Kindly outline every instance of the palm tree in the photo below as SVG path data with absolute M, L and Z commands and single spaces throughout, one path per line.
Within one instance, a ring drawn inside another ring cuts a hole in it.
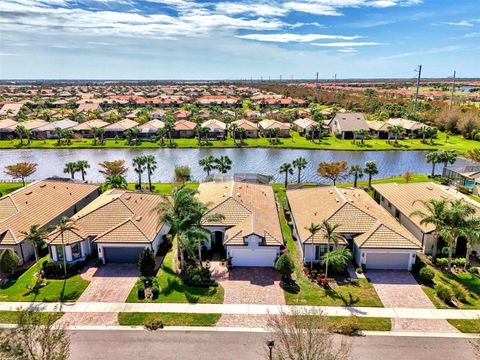
M 126 179 L 123 175 L 117 174 L 118 175 L 113 175 L 107 176 L 105 181 L 105 185 L 110 187 L 111 188 L 117 188 L 126 189 L 128 186 Z
M 421 203 L 426 210 L 417 210 L 412 212 L 410 216 L 418 216 L 421 218 L 420 223 L 422 225 L 434 225 L 435 229 L 433 232 L 433 241 L 432 256 L 434 260 L 437 254 L 437 250 L 439 234 L 444 232 L 446 225 L 445 219 L 448 208 L 448 200 L 441 200 L 431 199 L 427 201 L 416 201 Z
M 440 158 L 440 153 L 437 151 L 433 151 L 426 154 L 426 162 L 428 163 L 432 163 L 432 168 L 431 177 L 435 177 L 435 167 L 438 162 L 439 162 Z
M 86 171 L 87 168 L 90 168 L 88 161 L 84 160 L 80 160 L 76 162 L 76 164 L 77 170 L 81 173 L 82 177 L 82 180 L 85 181 Z
M 157 162 L 154 156 L 152 155 L 147 155 L 144 157 L 144 161 L 146 166 L 148 181 L 149 187 L 149 191 L 152 191 L 152 186 L 151 177 L 152 173 L 156 170 L 157 166 Z
M 54 132 L 57 137 L 57 144 L 60 145 L 61 145 L 63 136 L 64 134 L 64 130 L 62 128 L 58 127 L 57 126 L 54 130 Z
M 355 141 L 358 137 L 360 140 L 362 145 L 364 145 L 364 141 L 367 134 L 367 131 L 364 129 L 359 129 L 361 130 L 354 131 L 354 144 L 355 142 Z
M 76 162 L 67 162 L 64 167 L 63 171 L 64 173 L 68 173 L 70 174 L 72 179 L 76 178 L 75 177 L 75 173 L 78 171 L 77 164 Z
M 23 145 L 23 138 L 26 133 L 27 130 L 26 129 L 23 125 L 17 125 L 15 128 L 15 132 L 19 138 L 20 140 L 20 145 Z
M 293 173 L 292 165 L 289 163 L 283 163 L 280 167 L 279 172 L 281 173 L 285 173 L 285 180 L 284 185 L 286 190 L 288 183 L 288 177 L 289 173 L 291 176 Z
M 357 187 L 358 179 L 359 178 L 363 177 L 363 170 L 361 166 L 359 165 L 352 165 L 350 168 L 350 174 L 354 176 L 354 185 L 355 189 Z
M 395 142 L 393 143 L 398 144 L 398 139 L 399 135 L 403 134 L 404 130 L 402 126 L 398 125 L 393 125 L 388 127 L 389 137 L 391 133 L 393 136 L 394 134 Z
M 134 170 L 138 175 L 138 189 L 141 189 L 141 183 L 142 185 L 141 179 L 142 175 L 145 170 L 145 165 L 146 163 L 145 156 L 141 155 L 137 155 L 139 156 L 134 157 L 132 163 L 133 161 Z
M 35 224 L 30 226 L 30 228 L 28 232 L 25 231 L 21 232 L 24 236 L 24 240 L 32 244 L 34 249 L 35 259 L 37 266 L 37 272 L 38 276 L 37 281 L 41 280 L 40 279 L 40 275 L 39 248 L 40 244 L 43 242 L 47 235 L 47 231 L 42 228 L 38 225 Z
M 337 249 L 339 245 L 340 240 L 344 239 L 342 235 L 336 232 L 336 230 L 342 225 L 338 224 L 332 225 L 325 220 L 324 220 L 322 224 L 322 229 L 324 230 L 325 236 L 327 240 L 327 254 L 330 252 L 330 243 L 333 242 L 335 249 Z M 325 277 L 328 278 L 328 274 L 329 260 L 328 255 L 327 255 L 325 264 L 326 268 L 325 273 Z
M 239 128 L 237 124 L 231 124 L 230 127 L 231 134 L 234 144 L 236 144 L 236 133 Z
M 301 175 L 301 171 L 305 169 L 308 163 L 307 160 L 303 157 L 296 158 L 298 159 L 293 160 L 292 164 L 294 168 L 297 168 L 297 181 L 299 185 L 300 183 Z
M 368 174 L 368 185 L 370 189 L 373 176 L 377 174 L 378 174 L 379 171 L 378 170 L 376 161 L 372 161 L 367 161 L 363 170 L 364 173 Z
M 316 124 L 318 128 L 318 140 L 321 141 L 323 137 L 323 129 L 325 122 L 322 114 L 322 118 L 318 118 L 315 120 L 317 124 Z
M 167 134 L 169 141 L 170 146 L 173 146 L 172 133 L 174 131 L 175 125 L 175 118 L 171 112 L 167 112 L 164 117 L 164 128 Z
M 280 129 L 276 128 L 273 128 L 275 129 L 271 129 L 273 130 L 273 134 L 275 137 L 275 143 L 278 144 L 279 142 L 279 138 L 278 138 L 280 133 Z
M 471 226 L 468 227 L 465 232 L 467 242 L 466 255 L 465 269 L 467 269 L 470 263 L 470 256 L 472 249 L 480 244 L 480 217 L 477 217 L 472 220 Z
M 422 136 L 422 141 L 421 141 L 424 145 L 426 142 L 426 138 L 430 133 L 431 130 L 430 129 L 428 126 L 423 126 L 419 128 L 418 133 L 418 134 Z
M 165 129 L 163 128 L 158 128 L 156 132 L 157 135 L 159 139 L 162 146 L 164 145 L 165 135 Z
M 272 138 L 275 134 L 275 133 L 274 129 L 270 128 L 268 128 L 267 131 L 267 135 L 269 138 L 269 142 L 272 143 Z
M 64 236 L 65 232 L 77 230 L 73 222 L 70 218 L 66 217 L 62 217 L 62 218 L 57 226 L 58 233 L 59 231 L 61 235 L 62 246 L 63 250 L 63 260 L 64 272 L 66 278 L 67 276 L 66 255 L 66 249 L 64 240 Z
M 447 167 L 449 163 L 450 164 L 454 164 L 456 162 L 458 155 L 458 153 L 454 150 L 439 150 L 441 151 L 440 160 L 444 163 L 444 167 Z
M 325 253 L 322 257 L 321 262 L 322 265 L 326 265 L 328 263 L 336 272 L 340 272 L 344 271 L 347 267 L 349 262 L 352 258 L 352 254 L 348 248 L 344 247 L 343 248 L 333 251 Z
M 243 127 L 242 129 L 241 127 L 236 130 L 236 135 L 237 133 L 240 140 L 240 144 L 242 144 L 244 143 L 244 139 L 246 136 L 247 132 Z
M 200 160 L 199 161 L 199 165 L 203 167 L 203 169 L 207 174 L 207 176 L 209 176 L 211 171 L 215 169 L 215 165 L 216 161 L 214 157 L 211 155 L 208 156 Z
M 319 224 L 314 224 L 313 221 L 310 225 L 310 226 L 304 228 L 310 232 L 310 236 L 312 245 L 312 248 L 314 245 L 314 240 L 315 234 L 319 232 L 321 229 L 321 225 Z M 312 269 L 313 260 L 310 263 L 310 269 Z M 304 254 L 304 263 L 305 261 L 305 252 Z
M 215 159 L 215 167 L 220 173 L 224 174 L 231 170 L 232 165 L 232 161 L 228 156 L 224 155 L 223 155 L 218 158 Z

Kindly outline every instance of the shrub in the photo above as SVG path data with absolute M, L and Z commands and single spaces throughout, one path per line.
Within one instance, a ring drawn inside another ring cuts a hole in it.
M 448 259 L 446 258 L 437 258 L 436 261 L 436 265 L 443 268 L 447 267 L 448 263 Z
M 42 270 L 45 277 L 50 279 L 61 278 L 65 278 L 65 272 L 63 266 L 63 262 L 44 262 Z M 75 275 L 85 266 L 85 261 L 79 261 L 73 264 L 67 264 L 67 277 Z
M 451 302 L 453 296 L 452 291 L 449 287 L 443 284 L 438 284 L 435 286 L 435 290 L 438 297 L 445 302 Z
M 158 285 L 158 284 L 156 285 L 152 285 L 151 289 L 152 295 L 152 296 L 154 299 L 158 298 L 158 297 L 160 293 L 160 289 Z
M 155 257 L 153 253 L 154 252 L 147 248 L 142 251 L 139 257 L 138 267 L 139 269 L 140 276 L 143 276 L 148 278 L 156 276 L 155 271 Z
M 358 267 L 356 270 L 356 271 L 358 274 L 362 274 L 363 272 L 363 268 L 362 267 Z
M 458 191 L 464 194 L 469 194 L 470 192 L 468 187 L 463 185 L 458 185 L 457 188 Z
M 154 331 L 159 329 L 163 329 L 164 325 L 163 324 L 160 320 L 156 319 L 151 319 L 145 323 L 144 327 L 148 330 Z
M 145 284 L 140 278 L 137 282 L 136 286 L 137 290 L 137 295 L 139 299 L 144 299 L 145 297 Z
M 19 262 L 20 260 L 17 254 L 11 249 L 7 248 L 7 249 L 3 250 L 0 255 L 0 271 L 4 273 L 7 273 L 13 275 L 18 268 L 19 266 Z
M 457 300 L 461 302 L 465 302 L 468 296 L 468 291 L 460 284 L 456 282 L 452 282 L 451 287 L 453 295 Z
M 188 286 L 194 287 L 207 288 L 213 286 L 218 286 L 218 284 L 212 276 L 208 268 L 203 268 L 189 267 L 183 275 L 183 279 L 184 283 Z
M 280 272 L 280 273 L 284 279 L 291 279 L 291 274 L 294 272 L 295 266 L 293 262 L 290 257 L 286 254 L 282 254 L 277 260 L 275 263 L 275 269 Z
M 427 282 L 431 282 L 433 279 L 435 275 L 434 271 L 430 268 L 428 267 L 424 267 L 420 269 L 419 275 L 422 280 Z
M 473 274 L 478 274 L 478 268 L 474 266 L 473 266 L 469 268 L 469 272 Z
M 464 258 L 456 258 L 452 259 L 452 265 L 459 267 L 464 267 L 466 263 L 466 259 Z
M 360 330 L 360 325 L 357 317 L 355 316 L 347 316 L 338 323 L 334 328 L 335 332 L 346 335 L 352 335 L 356 333 Z

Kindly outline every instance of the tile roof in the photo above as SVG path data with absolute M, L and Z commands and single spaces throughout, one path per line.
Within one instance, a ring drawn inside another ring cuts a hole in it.
M 395 125 L 403 127 L 406 130 L 417 130 L 426 125 L 423 123 L 407 119 L 399 118 L 391 118 L 387 120 L 387 126 L 391 126 Z
M 272 128 L 273 129 L 277 128 L 281 130 L 289 130 L 290 128 L 290 124 L 288 123 L 284 123 L 271 119 L 266 119 L 259 122 L 258 125 L 264 130 Z
M 0 120 L 0 132 L 13 132 L 18 124 L 18 122 L 12 119 L 7 119 Z
M 48 122 L 40 119 L 32 119 L 34 120 L 29 120 L 21 122 L 20 121 L 18 125 L 23 125 L 26 129 L 31 130 L 44 126 L 49 124 Z
M 94 120 L 90 120 L 79 124 L 73 127 L 72 128 L 73 131 L 89 131 L 93 129 L 94 128 L 103 128 L 109 125 L 109 123 L 101 120 L 95 119 Z
M 386 248 L 405 249 L 409 249 L 418 250 L 419 248 L 418 242 L 414 241 L 410 238 L 404 236 L 379 222 L 368 231 L 354 238 L 356 245 L 360 248 L 378 248 L 382 249 Z
M 164 122 L 157 119 L 153 119 L 139 126 L 139 128 L 142 132 L 143 133 L 153 133 L 157 131 L 159 129 L 164 128 L 165 124 Z
M 174 123 L 174 130 L 177 131 L 182 131 L 188 130 L 193 131 L 195 128 L 196 127 L 196 123 L 186 120 L 180 120 Z
M 57 128 L 57 127 L 66 130 L 64 129 L 69 129 L 78 125 L 79 125 L 79 123 L 75 121 L 73 121 L 69 119 L 62 119 L 64 120 L 60 120 L 49 123 L 43 126 L 37 128 L 33 130 L 34 132 L 53 131 Z
M 300 128 L 306 130 L 316 124 L 316 122 L 311 119 L 307 118 L 302 118 L 294 121 L 293 123 Z
M 98 186 L 94 185 L 64 180 L 59 180 L 47 179 L 30 184 L 0 199 L 0 245 L 6 244 L 10 245 L 22 242 L 24 238 L 21 231 L 27 231 L 32 224 L 37 224 L 43 227 L 47 225 L 52 221 L 60 216 L 66 211 L 92 193 L 98 191 Z
M 139 125 L 136 121 L 129 119 L 124 119 L 114 123 L 113 123 L 105 127 L 105 131 L 116 131 L 121 132 L 138 126 Z
M 249 235 L 255 234 L 265 239 L 265 244 L 275 246 L 283 245 L 283 241 L 277 209 L 275 197 L 271 186 L 266 185 L 229 181 L 231 182 L 209 182 L 200 184 L 198 197 L 200 201 L 209 205 L 209 214 L 221 214 L 225 216 L 225 219 L 218 222 L 207 221 L 203 224 L 212 226 L 219 225 L 227 226 L 228 228 L 225 233 L 224 243 L 232 245 L 244 245 L 244 238 Z
M 225 123 L 215 119 L 211 119 L 202 123 L 202 127 L 206 127 L 210 129 L 210 131 L 225 131 L 226 129 L 226 125 Z
M 349 113 L 345 112 L 345 113 L 338 112 L 335 116 L 330 122 L 330 126 L 336 124 L 340 131 L 344 132 L 345 131 L 355 131 L 364 129 L 365 130 L 370 130 L 366 122 L 362 113 Z
M 242 128 L 248 131 L 256 131 L 257 129 L 257 128 L 256 124 L 250 121 L 244 119 L 240 119 L 242 120 L 238 120 L 231 123 L 234 124 L 235 124 L 240 128 Z

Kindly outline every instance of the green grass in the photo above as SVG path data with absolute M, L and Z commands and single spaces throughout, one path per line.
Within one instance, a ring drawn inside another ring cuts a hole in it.
M 392 324 L 391 319 L 387 318 L 365 317 L 356 317 L 360 330 L 373 331 L 391 331 Z M 339 316 L 333 316 L 328 318 L 331 325 L 334 326 L 338 325 L 338 324 L 347 317 Z
M 480 333 L 480 320 L 455 319 L 448 319 L 447 321 L 453 326 L 463 333 Z
M 480 197 L 479 197 L 472 195 L 466 195 L 468 196 L 472 199 L 478 202 L 480 202 Z
M 155 187 L 153 191 L 154 193 L 163 194 L 167 195 L 172 193 L 173 189 L 178 186 L 178 184 L 172 183 L 153 183 L 151 184 Z M 199 184 L 200 183 L 187 183 L 185 186 L 192 189 L 196 190 L 198 188 Z M 129 183 L 127 188 L 130 190 L 136 190 L 135 187 L 136 183 Z M 148 188 L 148 184 L 143 184 L 143 187 Z
M 34 275 L 37 269 L 35 264 L 16 280 L 11 281 L 0 287 L 0 301 L 4 302 L 11 301 L 28 301 L 51 302 L 64 301 L 71 302 L 77 300 L 90 283 L 79 275 L 73 276 L 65 280 L 46 280 L 47 285 L 36 290 L 29 290 L 35 283 L 36 279 Z M 48 259 L 48 256 L 39 260 L 42 262 Z
M 429 143 L 423 144 L 420 139 L 415 139 L 399 140 L 399 144 L 387 143 L 386 140 L 376 139 L 366 140 L 363 145 L 358 142 L 354 145 L 351 140 L 344 140 L 331 136 L 326 138 L 320 142 L 308 140 L 301 136 L 296 131 L 291 131 L 291 138 L 280 139 L 279 143 L 270 143 L 268 138 L 245 139 L 242 147 L 285 148 L 311 149 L 346 150 L 420 150 L 443 149 L 454 149 L 461 153 L 479 146 L 477 141 L 465 139 L 457 135 L 450 135 L 447 140 L 446 134 L 441 132 L 433 145 Z M 93 145 L 92 139 L 86 139 L 73 141 L 71 145 L 58 145 L 55 139 L 49 140 L 34 140 L 28 145 L 24 144 L 21 148 L 34 148 L 43 149 L 68 148 L 161 148 L 161 144 L 148 141 L 144 141 L 135 145 L 127 145 L 124 140 L 106 140 L 105 145 Z M 199 145 L 197 139 L 175 139 L 175 148 L 232 148 L 240 146 L 234 143 L 233 139 L 229 138 L 225 140 L 217 140 Z M 0 149 L 11 149 L 20 148 L 19 140 L 0 140 Z
M 3 324 L 17 324 L 18 322 L 18 312 L 16 311 L 0 311 L 0 323 Z M 58 320 L 65 313 L 61 312 L 56 312 L 50 313 L 40 312 L 38 314 L 42 323 L 46 323 L 49 319 L 49 315 L 53 315 L 53 319 Z
M 292 236 L 291 230 L 285 219 L 282 206 L 279 206 L 280 211 L 279 213 L 282 231 L 287 247 L 296 266 L 295 270 L 296 286 L 284 289 L 285 300 L 288 305 L 315 305 L 338 306 L 359 306 L 384 307 L 376 292 L 372 284 L 366 279 L 359 279 L 359 285 L 340 285 L 337 289 L 326 290 L 315 285 L 305 278 L 302 271 L 303 267 L 299 258 L 299 250 Z M 285 191 L 281 185 L 273 185 L 276 195 L 280 205 L 285 204 L 286 195 Z
M 118 313 L 118 319 L 119 325 L 128 326 L 133 326 L 144 325 L 151 321 L 160 321 L 166 326 L 215 326 L 222 314 L 206 314 L 184 313 L 153 313 L 131 312 L 130 313 L 124 312 Z
M 22 187 L 23 186 L 22 183 L 18 182 L 0 182 L 0 192 L 2 196 L 5 195 L 6 195 Z
M 222 286 L 207 288 L 196 288 L 186 286 L 173 269 L 173 260 L 174 252 L 173 247 L 167 254 L 157 275 L 161 291 L 157 299 L 151 300 L 139 300 L 137 296 L 136 287 L 132 289 L 127 299 L 127 302 L 158 302 L 181 303 L 223 303 L 224 294 L 224 290 Z

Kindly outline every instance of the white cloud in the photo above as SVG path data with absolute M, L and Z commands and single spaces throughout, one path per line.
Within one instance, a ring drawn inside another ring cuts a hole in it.
M 358 52 L 358 50 L 351 48 L 347 48 L 343 49 L 338 49 L 337 51 L 341 53 L 354 53 Z
M 460 50 L 464 47 L 455 45 L 456 46 L 448 46 L 439 48 L 435 48 L 421 51 L 414 51 L 396 54 L 394 55 L 382 57 L 377 60 L 392 60 L 410 57 L 425 55 L 429 55 L 441 53 L 451 52 Z
M 281 7 L 281 6 L 263 3 L 252 3 L 230 2 L 224 2 L 216 4 L 215 8 L 218 12 L 230 15 L 247 14 L 267 17 L 271 17 L 284 16 L 288 13 L 288 9 Z
M 362 37 L 357 35 L 351 36 L 336 35 L 316 34 L 299 34 L 285 33 L 283 34 L 253 34 L 237 35 L 236 37 L 244 39 L 260 41 L 269 42 L 278 42 L 282 43 L 295 42 L 309 42 L 319 40 L 354 40 Z
M 348 48 L 351 47 L 355 47 L 372 46 L 383 45 L 382 43 L 374 42 L 335 42 L 331 43 L 312 43 L 311 45 L 322 47 L 344 47 Z

